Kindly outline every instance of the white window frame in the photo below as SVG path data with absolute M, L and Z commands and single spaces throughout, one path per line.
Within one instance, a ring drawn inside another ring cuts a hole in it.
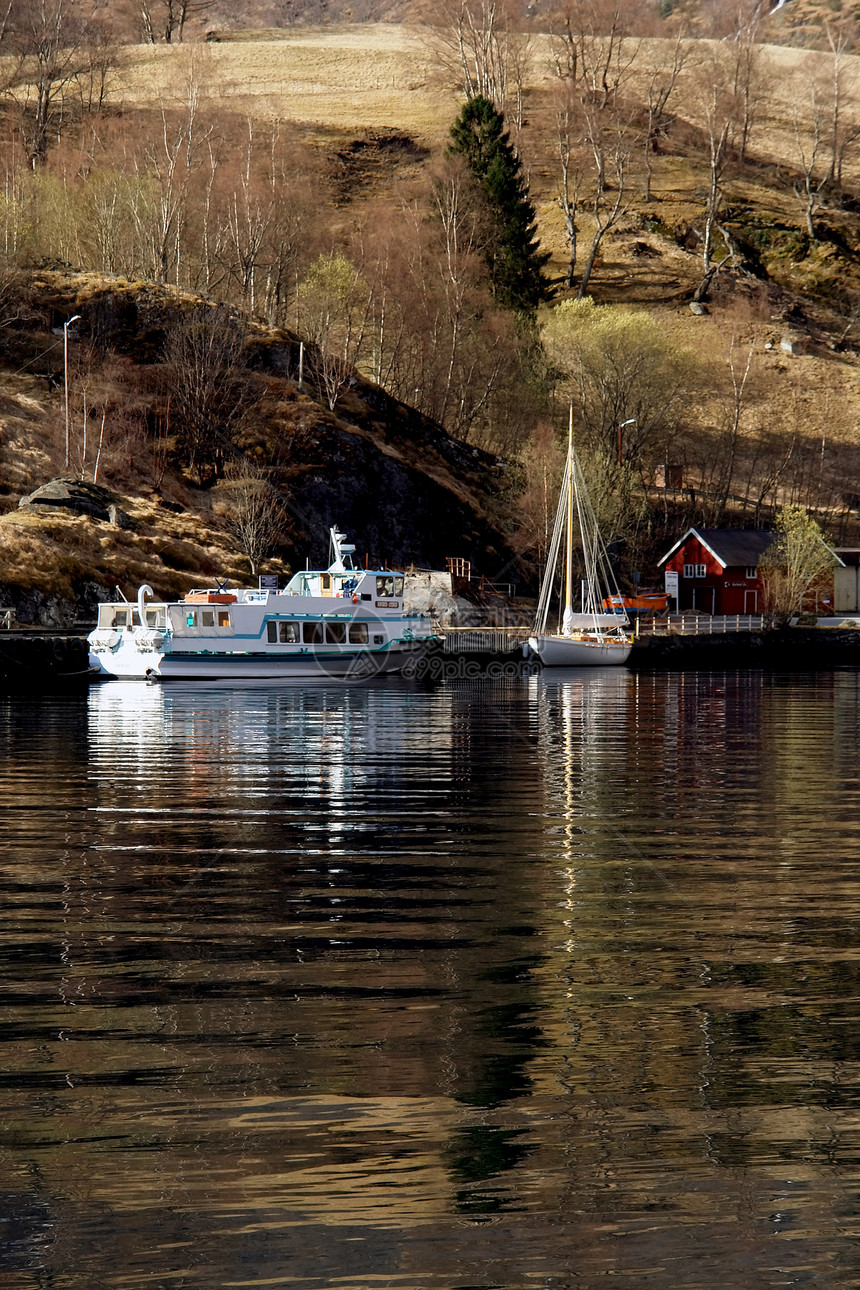
M 689 579 L 703 578 L 707 576 L 707 569 L 705 564 L 701 564 L 685 563 L 683 567 L 683 577 Z

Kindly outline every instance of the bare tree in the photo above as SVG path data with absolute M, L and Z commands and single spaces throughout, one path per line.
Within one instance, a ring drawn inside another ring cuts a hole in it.
M 94 21 L 89 24 L 85 39 L 86 64 L 77 75 L 76 80 L 82 113 L 102 113 L 106 105 L 108 94 L 112 86 L 117 63 L 117 47 L 101 23 Z
M 577 144 L 580 138 L 581 124 L 578 99 L 569 82 L 563 81 L 558 87 L 556 101 L 556 138 L 561 172 L 558 195 L 556 199 L 563 216 L 568 247 L 568 265 L 564 284 L 569 291 L 573 288 L 577 257 L 578 243 L 577 215 L 581 176 L 577 155 Z
M 723 430 L 721 450 L 712 454 L 716 477 L 711 490 L 711 504 L 708 522 L 712 524 L 720 524 L 725 514 L 734 481 L 737 459 L 740 446 L 742 425 L 748 400 L 747 388 L 754 356 L 754 346 L 751 342 L 747 349 L 745 360 L 736 354 L 737 344 L 734 336 L 730 345 L 728 362 L 730 382 L 728 394 L 723 405 Z
M 187 20 L 212 8 L 214 0 L 140 0 L 141 26 L 145 42 L 152 43 L 162 40 L 167 43 L 172 43 L 175 37 L 178 41 L 182 41 Z
M 631 151 L 631 144 L 622 127 L 611 138 L 603 130 L 592 135 L 592 150 L 599 161 L 599 170 L 604 176 L 603 186 L 598 182 L 595 186 L 590 210 L 594 221 L 594 231 L 576 296 L 581 299 L 586 295 L 597 256 L 603 237 L 624 216 Z M 605 179 L 611 169 L 614 181 L 611 190 Z
M 799 174 L 792 184 L 793 190 L 802 204 L 807 233 L 811 241 L 815 240 L 814 216 L 820 205 L 822 184 L 819 171 L 819 160 L 824 147 L 825 109 L 820 97 L 819 87 L 813 82 L 809 88 L 809 101 L 802 112 L 795 106 L 793 113 L 793 124 L 795 143 L 795 153 L 799 166 Z
M 236 538 L 249 564 L 251 575 L 256 576 L 260 564 L 271 552 L 283 535 L 287 520 L 286 509 L 278 491 L 271 482 L 266 471 L 248 458 L 228 463 L 225 473 L 226 479 L 219 487 L 219 493 L 226 503 L 226 524 Z
M 662 41 L 655 55 L 650 57 L 644 69 L 646 77 L 646 124 L 644 134 L 644 151 L 645 177 L 644 200 L 652 200 L 653 157 L 659 151 L 660 141 L 666 131 L 669 120 L 669 105 L 678 87 L 680 78 L 690 53 L 691 44 L 681 26 L 673 43 L 671 59 L 667 62 L 664 57 Z
M 247 120 L 242 150 L 225 179 L 229 185 L 221 209 L 221 226 L 217 237 L 219 258 L 228 280 L 238 288 L 243 308 L 252 313 L 263 313 L 269 322 L 279 326 L 285 322 L 300 263 L 312 254 L 311 215 L 312 204 L 303 156 L 290 146 L 279 126 L 261 129 Z
M 206 156 L 206 146 L 214 131 L 213 123 L 204 121 L 200 110 L 201 82 L 200 54 L 195 51 L 187 60 L 184 107 L 179 112 L 162 105 L 157 133 L 135 163 L 140 178 L 154 189 L 154 200 L 141 203 L 134 210 L 140 240 L 148 246 L 147 276 L 159 282 L 174 281 L 178 286 L 182 279 L 189 197 Z
M 171 327 L 166 338 L 164 350 L 166 384 L 170 394 L 173 421 L 184 442 L 190 466 L 201 484 L 217 470 L 229 447 L 231 435 L 254 401 L 249 396 L 249 383 L 244 362 L 245 330 L 241 323 L 224 307 L 215 308 L 199 305 Z
M 842 172 L 844 159 L 849 148 L 860 136 L 860 125 L 845 119 L 844 106 L 848 91 L 857 85 L 856 59 L 847 59 L 847 39 L 845 31 L 828 23 L 825 28 L 830 52 L 830 118 L 828 135 L 829 166 L 825 181 L 829 189 L 839 191 L 842 186 Z
M 737 125 L 737 99 L 729 65 L 725 56 L 723 43 L 711 45 L 702 64 L 697 70 L 698 102 L 705 138 L 707 169 L 707 192 L 704 219 L 704 233 L 702 241 L 703 281 L 696 293 L 696 299 L 705 294 L 718 267 L 714 262 L 715 232 L 722 231 L 719 224 L 719 213 L 723 196 L 723 185 L 732 142 Z
M 531 62 L 531 38 L 523 29 L 521 18 L 513 0 L 442 0 L 436 11 L 437 21 L 430 30 L 431 44 L 440 63 L 456 80 L 466 100 L 482 96 L 505 114 L 518 131 L 522 126 L 524 88 Z
M 603 236 L 624 214 L 633 139 L 633 133 L 624 92 L 639 54 L 640 43 L 629 36 L 629 14 L 618 4 L 603 6 L 595 0 L 569 0 L 558 16 L 551 43 L 552 63 L 557 82 L 556 113 L 556 135 L 561 174 L 557 200 L 563 215 L 569 249 L 567 285 L 572 288 L 578 247 L 577 210 L 585 205 L 582 157 L 589 156 L 594 176 L 594 191 L 589 203 L 595 227 L 577 294 L 582 298 L 586 294 Z
M 14 93 L 21 106 L 23 138 L 29 164 L 34 171 L 43 164 L 48 154 L 52 135 L 58 138 L 62 131 L 69 89 L 87 70 L 91 63 L 91 53 L 88 43 L 93 9 L 84 18 L 70 0 L 18 0 L 6 17 L 6 42 L 17 50 L 18 60 Z

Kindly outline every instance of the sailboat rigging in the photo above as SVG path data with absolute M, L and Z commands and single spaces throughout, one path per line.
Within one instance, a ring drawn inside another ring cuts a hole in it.
M 538 656 L 546 667 L 623 665 L 631 652 L 632 644 L 627 617 L 602 611 L 604 596 L 616 596 L 621 604 L 619 587 L 614 576 L 573 444 L 573 409 L 570 413 L 568 450 L 558 507 L 536 614 L 534 634 L 529 640 L 530 651 Z M 564 600 L 557 632 L 547 631 L 547 623 L 563 543 L 564 549 Z M 573 561 L 575 528 L 579 535 L 584 566 L 581 612 L 575 612 L 573 606 Z

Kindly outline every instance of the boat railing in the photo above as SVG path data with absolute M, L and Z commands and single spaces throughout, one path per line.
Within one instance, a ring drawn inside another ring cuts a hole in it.
M 718 633 L 762 631 L 765 619 L 759 614 L 713 615 L 702 613 L 684 613 L 637 621 L 637 635 L 704 635 Z
M 0 630 L 6 631 L 10 631 L 16 616 L 16 612 L 14 608 L 0 608 Z

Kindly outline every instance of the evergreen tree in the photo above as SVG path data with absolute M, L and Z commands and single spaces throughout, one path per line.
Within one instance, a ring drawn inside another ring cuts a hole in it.
M 450 154 L 464 157 L 483 191 L 493 226 L 485 255 L 495 295 L 502 304 L 517 311 L 530 313 L 551 294 L 550 283 L 542 271 L 550 256 L 540 250 L 535 225 L 535 211 L 522 176 L 519 162 L 504 126 L 504 116 L 483 95 L 469 99 L 451 130 Z

